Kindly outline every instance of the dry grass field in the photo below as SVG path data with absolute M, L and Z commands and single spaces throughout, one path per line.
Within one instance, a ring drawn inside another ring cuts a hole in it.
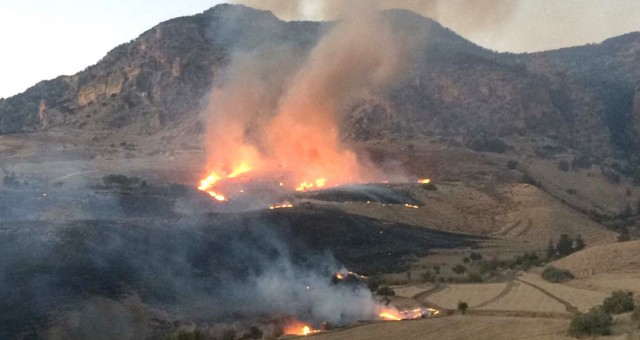
M 423 285 L 419 285 L 397 286 L 392 287 L 396 295 L 397 296 L 407 298 L 412 298 L 416 295 L 424 292 L 429 290 L 433 288 L 433 286 L 428 284 L 424 284 Z
M 560 234 L 581 235 L 589 246 L 613 242 L 617 234 L 607 229 L 538 188 L 527 184 L 502 184 L 491 187 L 485 187 L 468 183 L 456 182 L 436 183 L 438 191 L 426 191 L 414 188 L 403 188 L 426 205 L 418 209 L 411 209 L 403 206 L 360 203 L 341 204 L 342 209 L 350 213 L 418 226 L 430 227 L 442 230 L 478 235 L 489 236 L 501 239 L 532 243 L 544 246 L 551 239 L 557 239 Z
M 602 303 L 602 302 L 609 294 L 604 292 L 574 287 L 568 285 L 556 283 L 549 283 L 536 274 L 526 273 L 519 278 L 519 279 L 526 282 L 531 283 L 560 299 L 577 308 L 577 311 L 584 312 L 593 307 Z
M 485 310 L 498 310 L 517 311 L 540 312 L 558 312 L 562 313 L 567 311 L 564 305 L 551 297 L 546 295 L 537 289 L 521 282 L 514 282 L 510 292 L 507 295 L 481 307 L 478 309 Z
M 592 276 L 575 279 L 566 284 L 572 286 L 579 288 L 602 292 L 609 292 L 617 290 L 624 290 L 631 291 L 637 294 L 636 301 L 640 295 L 640 271 L 633 272 L 628 272 L 606 273 L 596 274 Z
M 566 336 L 569 321 L 564 319 L 539 318 L 492 317 L 472 316 L 449 316 L 429 319 L 395 322 L 382 322 L 355 327 L 345 330 L 318 334 L 310 338 L 320 340 L 342 340 L 365 339 L 371 340 L 410 339 L 420 340 L 427 339 L 451 340 L 466 339 L 493 339 L 497 340 L 528 339 L 572 339 Z
M 427 300 L 443 308 L 456 309 L 458 301 L 463 301 L 469 304 L 469 308 L 474 308 L 477 306 L 487 302 L 496 297 L 508 288 L 508 283 L 496 283 L 492 284 L 464 284 L 448 285 L 442 290 L 428 296 Z

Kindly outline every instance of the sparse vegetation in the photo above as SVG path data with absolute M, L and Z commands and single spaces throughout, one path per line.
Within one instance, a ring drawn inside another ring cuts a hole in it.
M 574 278 L 574 275 L 567 270 L 560 269 L 552 266 L 548 266 L 542 273 L 541 275 L 543 279 L 549 282 L 556 283 L 560 283 L 565 282 Z
M 570 166 L 568 161 L 564 160 L 562 160 L 558 162 L 558 169 L 562 171 L 566 172 L 570 170 Z
M 602 174 L 610 183 L 615 184 L 619 184 L 621 181 L 621 175 L 614 170 L 610 169 L 602 169 Z
M 467 143 L 467 147 L 475 151 L 482 152 L 503 153 L 507 151 L 509 147 L 506 143 L 499 138 L 495 137 L 481 136 L 474 139 Z
M 5 169 L 2 169 L 3 175 L 2 185 L 7 188 L 15 189 L 19 187 L 20 186 L 20 182 L 17 178 L 16 174 L 13 172 L 9 171 Z
M 148 188 L 148 184 L 146 180 L 141 179 L 137 177 L 131 177 L 123 175 L 112 174 L 106 176 L 102 179 L 104 187 L 108 189 L 112 189 L 126 191 L 136 190 Z

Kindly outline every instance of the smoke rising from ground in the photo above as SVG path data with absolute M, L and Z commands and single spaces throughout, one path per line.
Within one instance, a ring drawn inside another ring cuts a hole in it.
M 336 324 L 374 318 L 379 305 L 365 286 L 333 284 L 330 276 L 342 268 L 331 255 L 309 249 L 290 235 L 285 227 L 264 225 L 258 218 L 246 220 L 239 218 L 215 221 L 181 218 L 166 220 L 147 220 L 137 223 L 110 221 L 77 221 L 61 224 L 16 222 L 16 227 L 2 227 L 0 242 L 0 338 L 11 338 L 19 333 L 39 332 L 50 324 L 62 326 L 57 332 L 67 332 L 65 339 L 78 332 L 87 335 L 107 334 L 100 330 L 108 323 L 112 334 L 144 334 L 150 325 L 144 313 L 144 305 L 165 310 L 178 318 L 209 324 L 237 320 L 260 323 L 280 316 L 293 315 L 316 326 L 325 321 Z M 96 298 L 122 302 L 127 305 L 133 295 L 139 312 L 129 312 L 125 306 L 95 310 Z M 64 312 L 83 309 L 80 325 L 57 323 Z M 96 313 L 86 313 L 87 307 Z

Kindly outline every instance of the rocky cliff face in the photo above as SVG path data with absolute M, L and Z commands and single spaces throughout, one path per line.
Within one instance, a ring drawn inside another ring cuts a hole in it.
M 409 139 L 438 136 L 448 140 L 472 140 L 478 137 L 543 136 L 585 153 L 600 157 L 616 151 L 635 149 L 640 123 L 640 95 L 637 87 L 640 80 L 640 33 L 629 34 L 594 45 L 524 55 L 500 54 L 476 46 L 433 21 L 405 11 L 390 11 L 385 14 L 399 30 L 412 30 L 424 36 L 427 42 L 423 57 L 414 68 L 409 79 L 383 96 L 362 98 L 344 118 L 343 133 L 348 139 L 365 140 L 381 138 Z M 305 22 L 282 22 L 269 13 L 240 6 L 220 5 L 198 15 L 170 20 L 151 29 L 129 43 L 116 47 L 98 63 L 75 75 L 42 82 L 19 95 L 0 101 L 0 134 L 40 130 L 58 126 L 90 130 L 129 130 L 139 133 L 154 134 L 171 128 L 184 121 L 195 121 L 213 83 L 220 80 L 232 50 L 248 48 L 267 41 L 284 40 L 303 54 L 312 47 L 328 24 Z

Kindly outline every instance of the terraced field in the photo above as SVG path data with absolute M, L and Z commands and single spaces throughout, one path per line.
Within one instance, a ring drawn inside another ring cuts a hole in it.
M 451 316 L 429 319 L 395 322 L 384 322 L 355 327 L 346 330 L 315 335 L 312 339 L 323 340 L 343 340 L 362 339 L 377 340 L 400 339 L 436 339 L 440 340 L 475 339 L 494 339 L 498 340 L 527 339 L 548 340 L 555 339 L 573 339 L 565 335 L 569 321 L 565 319 L 549 318 L 486 317 L 482 316 Z

